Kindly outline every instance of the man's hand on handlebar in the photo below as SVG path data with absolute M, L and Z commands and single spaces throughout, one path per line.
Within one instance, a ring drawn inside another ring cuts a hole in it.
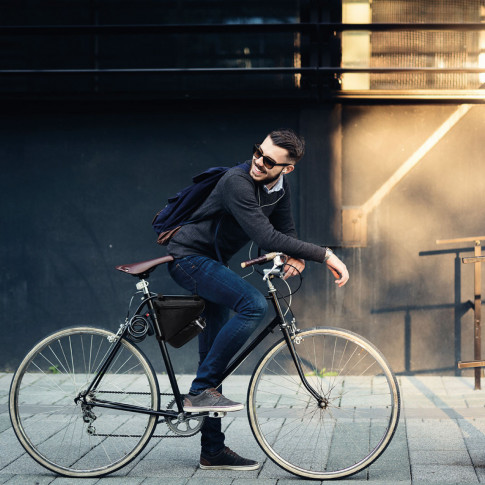
M 326 262 L 328 267 L 333 274 L 336 279 L 335 283 L 340 287 L 345 285 L 349 279 L 349 273 L 345 264 L 333 253 Z
M 299 259 L 288 257 L 284 269 L 285 275 L 283 279 L 285 280 L 293 276 L 300 274 L 305 268 L 305 262 L 303 259 Z

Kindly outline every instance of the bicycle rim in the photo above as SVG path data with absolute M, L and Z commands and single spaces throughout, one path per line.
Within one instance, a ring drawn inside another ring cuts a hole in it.
M 107 330 L 85 327 L 62 330 L 44 339 L 32 349 L 22 362 L 13 379 L 10 392 L 10 415 L 13 428 L 22 445 L 35 460 L 47 468 L 60 474 L 72 477 L 103 476 L 125 465 L 139 454 L 152 435 L 156 425 L 156 417 L 145 414 L 139 414 L 93 406 L 90 410 L 73 401 L 80 392 L 85 390 L 96 374 L 113 344 L 107 339 L 115 335 Z M 94 398 L 144 407 L 157 410 L 159 405 L 158 384 L 153 369 L 140 350 L 124 340 L 121 346 L 94 394 Z
M 252 377 L 248 393 L 248 416 L 254 436 L 265 453 L 277 464 L 291 473 L 307 478 L 322 479 L 340 478 L 354 474 L 370 465 L 385 449 L 391 440 L 398 423 L 400 408 L 400 397 L 396 379 L 383 356 L 370 342 L 351 332 L 332 328 L 317 328 L 300 332 L 293 340 L 304 373 L 308 382 L 322 398 L 320 404 L 303 385 L 285 341 L 278 342 L 263 356 Z

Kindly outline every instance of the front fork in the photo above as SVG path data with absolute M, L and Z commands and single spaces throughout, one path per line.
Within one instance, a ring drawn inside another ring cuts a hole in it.
M 285 340 L 302 383 L 306 390 L 317 400 L 319 408 L 326 409 L 329 403 L 328 399 L 317 392 L 310 384 L 306 378 L 301 365 L 300 358 L 299 359 L 295 345 L 297 346 L 302 342 L 303 338 L 296 334 L 300 330 L 296 328 L 295 319 L 289 324 L 287 323 L 279 302 L 277 295 L 277 291 L 271 281 L 272 275 L 267 274 L 266 280 L 273 305 L 281 321 L 280 326 Z

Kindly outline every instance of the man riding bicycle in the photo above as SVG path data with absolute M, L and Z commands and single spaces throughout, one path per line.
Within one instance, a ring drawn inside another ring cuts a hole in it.
M 294 223 L 291 212 L 290 189 L 285 175 L 290 174 L 304 154 L 304 140 L 291 130 L 281 129 L 270 133 L 261 144 L 254 146 L 252 160 L 229 169 L 193 216 L 196 222 L 182 226 L 169 243 L 167 252 L 175 258 L 169 265 L 170 274 L 177 283 L 192 293 L 200 295 L 206 302 L 205 315 L 208 327 L 199 336 L 199 365 L 196 377 L 184 402 L 184 410 L 188 412 L 235 411 L 242 409 L 243 405 L 230 400 L 221 394 L 221 376 L 227 365 L 265 316 L 267 305 L 265 297 L 247 281 L 226 266 L 230 258 L 248 242 L 252 241 L 265 251 L 280 251 L 288 255 L 285 279 L 304 271 L 305 259 L 325 263 L 335 276 L 339 288 L 347 283 L 349 276 L 346 266 L 331 250 L 297 239 Z M 206 469 L 254 470 L 259 468 L 258 462 L 241 457 L 225 446 L 220 419 L 207 417 L 202 428 L 200 467 Z M 229 319 L 230 309 L 236 313 Z

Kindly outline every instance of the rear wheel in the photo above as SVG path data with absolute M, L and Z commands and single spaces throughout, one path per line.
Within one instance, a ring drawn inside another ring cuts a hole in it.
M 348 476 L 365 468 L 380 456 L 391 440 L 398 423 L 400 408 L 400 399 L 397 381 L 385 359 L 375 346 L 363 338 L 351 332 L 333 328 L 317 328 L 300 332 L 292 339 L 304 373 L 308 382 L 321 398 L 317 401 L 302 384 L 288 346 L 284 340 L 276 344 L 263 356 L 252 377 L 248 393 L 248 415 L 254 436 L 265 453 L 278 465 L 290 472 L 303 477 L 324 480 Z
M 57 473 L 72 477 L 91 477 L 104 475 L 124 466 L 139 454 L 151 437 L 156 426 L 157 417 L 153 416 L 83 404 L 74 400 L 82 391 L 86 390 L 112 348 L 114 334 L 106 330 L 86 327 L 64 329 L 44 339 L 31 350 L 19 366 L 11 384 L 9 406 L 12 426 L 23 447 L 40 464 Z M 88 398 L 127 404 L 157 410 L 159 406 L 159 390 L 156 376 L 149 362 L 139 349 L 124 339 L 120 348 L 96 389 Z

